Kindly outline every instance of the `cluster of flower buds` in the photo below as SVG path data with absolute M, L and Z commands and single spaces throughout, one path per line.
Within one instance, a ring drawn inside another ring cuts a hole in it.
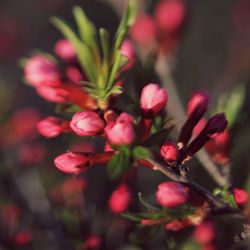
M 161 156 L 165 159 L 167 163 L 171 164 L 178 163 L 182 163 L 189 159 L 198 151 L 203 147 L 212 139 L 214 144 L 216 142 L 215 138 L 218 138 L 218 136 L 224 135 L 223 133 L 227 126 L 227 121 L 223 113 L 217 114 L 213 116 L 206 122 L 203 117 L 207 109 L 209 101 L 209 98 L 207 93 L 200 91 L 194 93 L 191 97 L 188 102 L 187 109 L 187 119 L 185 123 L 182 127 L 178 141 L 178 143 L 173 142 L 168 140 L 162 145 L 161 150 Z M 199 123 L 204 124 L 201 129 L 197 132 L 197 125 L 200 126 Z
M 150 51 L 155 50 L 155 46 L 157 46 L 158 51 L 162 51 L 166 54 L 176 48 L 178 42 L 180 31 L 184 21 L 186 13 L 186 8 L 184 2 L 181 0 L 162 0 L 157 3 L 155 8 L 154 15 L 152 16 L 148 14 L 144 13 L 139 14 L 134 24 L 131 28 L 130 32 L 131 36 L 136 43 L 145 50 L 149 50 Z

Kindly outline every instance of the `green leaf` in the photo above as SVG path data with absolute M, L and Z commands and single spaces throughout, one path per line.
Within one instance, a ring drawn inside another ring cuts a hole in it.
M 115 80 L 116 80 L 117 75 L 119 71 L 127 62 L 127 58 L 123 56 L 119 50 L 115 52 L 114 60 L 111 71 L 108 82 L 107 87 L 108 90 L 112 88 Z
M 102 28 L 101 27 L 99 31 L 101 43 L 103 55 L 103 63 L 107 65 L 105 66 L 108 67 L 109 57 L 109 33 L 106 29 Z
M 222 94 L 224 95 L 220 96 L 217 108 L 216 107 L 216 112 L 225 112 L 228 121 L 229 127 L 232 127 L 236 120 L 239 114 L 245 99 L 246 92 L 245 90 L 245 86 L 237 86 L 237 87 L 233 89 L 230 93 Z
M 56 17 L 52 17 L 51 21 L 64 35 L 73 45 L 77 52 L 77 55 L 82 68 L 91 82 L 95 83 L 97 82 L 97 78 L 96 65 L 92 55 L 89 49 L 79 38 L 71 28 L 70 26 L 60 19 Z
M 121 176 L 124 171 L 129 167 L 130 163 L 130 150 L 128 147 L 122 146 L 121 148 L 120 146 L 118 153 L 113 156 L 107 167 L 108 171 L 109 174 L 111 178 L 115 179 Z
M 128 213 L 122 213 L 121 216 L 127 219 L 137 222 L 141 222 L 142 218 L 135 215 L 127 212 Z
M 151 154 L 152 155 L 149 149 L 146 148 L 142 146 L 136 146 L 135 148 L 134 146 L 133 153 L 132 151 L 133 157 L 137 160 L 142 159 L 151 158 Z
M 117 51 L 119 49 L 127 34 L 129 27 L 134 23 L 137 9 L 137 4 L 136 0 L 130 0 L 129 4 L 126 11 L 123 16 L 121 21 L 118 27 L 115 37 L 115 41 L 113 49 L 113 52 Z
M 64 104 L 58 104 L 56 107 L 55 112 L 58 113 L 74 113 L 82 111 L 82 110 L 83 109 L 78 106 L 70 104 L 66 104 L 62 103 Z
M 89 48 L 92 48 L 97 49 L 94 47 L 96 44 L 95 38 L 96 36 L 96 30 L 94 25 L 90 22 L 82 8 L 79 6 L 75 6 L 73 9 L 73 13 L 78 27 L 79 33 L 83 42 L 87 44 Z

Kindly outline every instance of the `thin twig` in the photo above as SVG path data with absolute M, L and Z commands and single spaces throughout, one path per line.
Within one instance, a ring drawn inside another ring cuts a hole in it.
M 159 56 L 156 63 L 156 72 L 163 86 L 167 88 L 170 97 L 168 102 L 167 109 L 170 115 L 174 116 L 176 127 L 177 133 L 179 133 L 181 129 L 181 125 L 185 122 L 186 116 L 182 104 L 180 97 L 178 93 L 175 85 L 170 73 L 170 69 L 169 65 L 165 56 Z M 227 178 L 221 174 L 217 167 L 213 162 L 210 157 L 205 150 L 201 149 L 196 155 L 197 158 L 202 165 L 205 169 L 218 185 L 223 186 L 227 184 Z
M 192 180 L 186 176 L 180 175 L 174 172 L 170 167 L 163 165 L 157 161 L 153 159 L 144 159 L 153 166 L 153 169 L 161 172 L 168 177 L 173 180 L 179 182 L 188 186 L 193 190 L 200 194 L 207 199 L 209 203 L 215 207 L 220 209 L 224 209 L 231 212 L 236 212 L 235 209 L 234 209 L 222 200 L 215 196 L 210 192 Z

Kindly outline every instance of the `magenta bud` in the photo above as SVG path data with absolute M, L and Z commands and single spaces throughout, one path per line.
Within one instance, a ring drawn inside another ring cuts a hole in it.
M 126 211 L 131 201 L 131 194 L 127 186 L 128 185 L 123 184 L 117 188 L 111 195 L 111 196 L 109 200 L 109 206 L 112 212 L 117 214 L 122 213 Z
M 81 172 L 84 168 L 88 162 L 88 160 L 87 156 L 82 153 L 69 152 L 58 156 L 54 159 L 54 163 L 55 165 L 60 171 L 71 174 L 77 174 Z
M 184 204 L 188 199 L 188 191 L 186 188 L 186 187 L 179 183 L 175 182 L 164 182 L 160 184 L 159 184 L 157 193 L 156 194 L 156 198 L 158 203 L 163 206 L 166 207 L 173 207 Z
M 196 110 L 198 106 L 199 108 L 204 114 L 208 106 L 209 100 L 209 96 L 207 92 L 201 91 L 198 91 L 194 92 L 188 102 L 187 107 L 187 113 L 189 117 L 194 111 L 195 110 Z
M 178 146 L 174 143 L 170 141 L 166 141 L 161 147 L 161 155 L 165 160 L 166 161 L 170 163 L 176 162 L 179 156 L 179 151 Z
M 82 112 L 75 113 L 71 121 L 70 125 L 72 129 L 77 135 L 84 136 L 93 136 L 103 131 L 105 124 L 98 114 L 92 111 L 86 111 Z
M 235 200 L 238 205 L 245 205 L 247 203 L 249 195 L 248 192 L 247 193 L 244 189 L 238 188 L 234 188 L 233 191 L 234 196 Z
M 40 85 L 53 86 L 58 86 L 61 77 L 58 65 L 52 60 L 42 55 L 38 55 L 29 59 L 25 67 L 25 77 L 29 84 L 30 84 L 35 87 Z
M 77 57 L 75 49 L 71 42 L 66 39 L 60 39 L 56 44 L 54 49 L 57 56 L 64 60 L 64 61 L 68 62 L 72 62 L 76 61 Z
M 122 113 L 116 120 L 115 122 L 109 122 L 106 127 L 105 130 L 106 135 L 110 143 L 110 144 L 117 145 L 128 145 L 132 144 L 135 138 L 135 134 L 133 124 L 133 117 L 126 113 Z
M 213 137 L 224 131 L 227 126 L 228 122 L 227 121 L 224 113 L 219 113 L 221 114 L 217 114 L 210 118 L 206 125 L 204 129 L 204 134 L 205 132 L 207 136 L 212 137 Z
M 140 103 L 141 108 L 144 112 L 146 114 L 156 115 L 157 114 L 166 106 L 168 99 L 168 95 L 166 90 L 162 88 L 161 89 L 159 85 L 152 83 L 150 83 L 144 87 L 141 94 Z
M 69 122 L 59 118 L 53 117 L 50 116 L 38 122 L 37 127 L 38 132 L 43 136 L 47 137 L 48 138 L 52 138 L 57 136 L 64 132 L 67 132 L 69 129 Z

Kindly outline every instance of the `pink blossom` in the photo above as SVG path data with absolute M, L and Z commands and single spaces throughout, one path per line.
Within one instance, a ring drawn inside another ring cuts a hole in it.
M 133 126 L 133 117 L 125 113 L 122 113 L 116 120 L 115 122 L 109 122 L 105 129 L 105 132 L 108 139 L 111 144 L 118 145 L 128 145 L 132 144 L 135 138 L 135 134 Z
M 164 32 L 171 32 L 175 31 L 180 27 L 183 22 L 185 13 L 185 7 L 182 1 L 180 0 L 164 0 L 159 2 L 156 7 L 155 12 L 155 20 L 158 27 Z
M 71 42 L 66 39 L 59 39 L 56 44 L 54 49 L 57 56 L 58 56 L 62 59 L 67 62 L 72 62 L 76 61 L 77 57 L 75 49 Z
M 166 141 L 161 147 L 161 154 L 164 159 L 168 162 L 176 162 L 178 158 L 179 154 L 179 150 L 177 145 L 174 143 L 170 141 Z
M 139 44 L 150 44 L 155 38 L 156 30 L 153 18 L 151 16 L 144 14 L 138 16 L 134 24 L 131 28 L 130 30 L 130 34 L 134 41 L 138 43 Z
M 234 188 L 233 191 L 234 196 L 235 200 L 238 205 L 243 205 L 247 203 L 249 195 L 248 192 L 247 193 L 244 189 L 238 188 Z
M 214 240 L 215 236 L 214 226 L 212 222 L 204 222 L 197 226 L 194 232 L 194 237 L 199 243 L 204 244 L 205 244 L 209 243 Z
M 163 182 L 158 186 L 158 190 L 156 194 L 156 198 L 159 204 L 166 207 L 172 207 L 184 204 L 187 201 L 188 197 L 188 192 L 186 188 L 183 185 L 176 182 Z
M 25 75 L 26 79 L 29 83 L 30 84 L 36 87 L 37 86 L 41 85 L 52 86 L 58 86 L 60 79 L 61 75 L 57 64 L 52 60 L 42 55 L 38 55 L 29 59 L 25 67 Z
M 69 152 L 58 156 L 54 159 L 54 163 L 57 168 L 61 171 L 67 173 L 73 174 L 77 174 L 81 172 L 86 165 L 88 161 L 88 159 L 84 154 L 80 153 L 73 152 Z
M 77 135 L 84 136 L 93 136 L 103 131 L 105 124 L 98 114 L 92 111 L 85 111 L 83 112 L 79 112 L 74 115 L 71 121 L 70 125 L 72 129 Z
M 133 45 L 131 41 L 127 39 L 123 42 L 123 43 L 120 50 L 121 50 L 121 54 L 127 58 L 128 62 L 123 68 L 123 70 L 127 70 L 131 68 L 133 65 L 135 61 L 135 53 Z
M 123 184 L 117 188 L 111 195 L 110 199 L 109 200 L 109 206 L 112 212 L 118 214 L 126 211 L 131 201 L 131 194 L 128 188 L 125 184 Z
M 69 122 L 59 118 L 50 116 L 40 121 L 39 122 L 37 125 L 37 129 L 40 134 L 48 138 L 52 138 L 57 136 L 64 132 L 70 131 L 69 130 Z
M 159 85 L 152 83 L 150 83 L 143 88 L 141 95 L 140 101 L 140 105 L 142 109 L 145 113 L 150 113 L 155 115 L 161 111 L 161 109 L 163 109 L 167 103 L 168 99 L 168 95 L 166 90 L 162 88 L 161 89 Z

